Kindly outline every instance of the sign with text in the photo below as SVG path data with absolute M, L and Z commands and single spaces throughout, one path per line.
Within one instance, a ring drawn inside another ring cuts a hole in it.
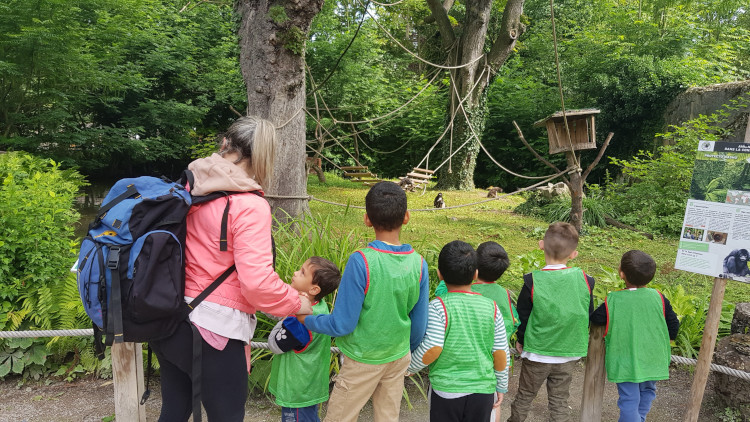
M 699 145 L 681 234 L 675 266 L 676 269 L 717 277 L 727 278 L 750 283 L 750 251 L 750 143 L 738 143 L 707 141 L 700 141 Z

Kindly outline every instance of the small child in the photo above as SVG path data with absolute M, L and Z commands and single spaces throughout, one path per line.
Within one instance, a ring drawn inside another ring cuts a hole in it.
M 269 347 L 273 353 L 281 353 L 273 358 L 269 386 L 269 390 L 276 398 L 275 402 L 282 407 L 282 422 L 319 422 L 318 409 L 319 404 L 328 400 L 329 392 L 329 378 L 331 337 L 324 334 L 311 334 L 295 317 L 287 317 L 276 325 L 269 335 Z M 303 295 L 309 296 L 313 304 L 313 315 L 329 314 L 328 306 L 323 298 L 334 291 L 339 285 L 341 274 L 337 266 L 329 260 L 315 256 L 308 259 L 292 277 L 291 286 Z
M 430 399 L 430 421 L 487 421 L 494 409 L 498 409 L 507 390 L 509 354 L 503 317 L 494 301 L 472 291 L 472 283 L 477 277 L 477 254 L 469 244 L 456 240 L 444 246 L 438 257 L 438 277 L 445 282 L 447 292 L 429 303 L 429 313 L 427 331 L 423 341 L 414 352 L 408 372 L 414 373 L 429 365 L 430 369 L 429 376 L 432 388 Z
M 645 287 L 655 275 L 656 265 L 652 257 L 642 251 L 630 250 L 622 256 L 618 275 L 624 280 L 626 289 L 608 293 L 605 303 L 598 307 L 591 317 L 591 323 L 599 325 L 606 325 L 605 338 L 605 366 L 609 381 L 617 384 L 619 396 L 618 405 L 620 411 L 619 422 L 644 422 L 656 395 L 656 381 L 669 379 L 669 365 L 671 357 L 670 341 L 676 338 L 680 323 L 669 302 L 658 290 Z
M 409 364 L 410 352 L 418 346 L 426 330 L 429 293 L 429 276 L 426 262 L 411 246 L 400 242 L 401 226 L 409 222 L 406 193 L 394 182 L 379 182 L 371 187 L 365 199 L 366 212 L 364 216 L 365 226 L 374 228 L 375 238 L 367 247 L 352 254 L 345 267 L 334 309 L 330 315 L 312 315 L 298 318 L 309 330 L 336 337 L 336 343 L 344 357 L 327 408 L 326 421 L 355 421 L 366 402 L 372 397 L 375 422 L 392 422 L 398 420 L 406 370 Z
M 578 233 L 570 223 L 557 222 L 550 225 L 539 245 L 544 252 L 546 266 L 542 269 L 524 275 L 524 283 L 518 298 L 517 308 L 521 324 L 518 329 L 516 348 L 521 354 L 521 368 L 518 391 L 511 405 L 511 415 L 507 422 L 525 422 L 533 400 L 542 384 L 547 381 L 549 420 L 553 422 L 569 421 L 568 397 L 575 362 L 587 355 L 589 332 L 589 317 L 593 310 L 593 299 L 594 279 L 577 267 L 567 268 L 567 261 L 577 257 Z

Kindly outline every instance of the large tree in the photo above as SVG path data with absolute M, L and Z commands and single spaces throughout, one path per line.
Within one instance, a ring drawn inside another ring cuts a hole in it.
M 307 202 L 303 199 L 306 195 L 305 148 L 305 103 L 306 93 L 304 52 L 308 32 L 312 21 L 323 5 L 323 0 L 237 0 L 234 7 L 242 19 L 239 30 L 240 44 L 240 65 L 247 89 L 248 103 L 247 113 L 269 119 L 277 126 L 278 141 L 273 180 L 267 192 L 276 217 L 284 221 L 289 216 L 296 217 L 306 210 Z
M 445 61 L 452 66 L 464 66 L 451 70 L 451 83 L 454 87 L 448 108 L 449 124 L 453 115 L 452 142 L 445 142 L 444 150 L 447 154 L 467 144 L 453 156 L 450 166 L 444 166 L 440 169 L 438 187 L 444 189 L 458 189 L 465 190 L 474 188 L 473 175 L 480 146 L 476 136 L 481 136 L 487 111 L 486 98 L 486 90 L 497 71 L 506 61 L 512 52 L 517 39 L 525 28 L 520 19 L 523 9 L 524 0 L 508 0 L 503 11 L 499 30 L 494 37 L 488 37 L 494 0 L 466 0 L 463 18 L 455 27 L 451 22 L 449 11 L 454 2 L 450 0 L 426 0 L 432 14 L 428 19 L 436 24 L 446 56 Z M 461 100 L 464 111 L 457 109 Z

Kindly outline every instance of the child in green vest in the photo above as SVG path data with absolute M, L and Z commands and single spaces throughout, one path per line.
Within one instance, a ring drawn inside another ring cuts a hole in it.
M 275 402 L 282 407 L 281 422 L 319 422 L 318 405 L 328 399 L 331 337 L 324 334 L 311 334 L 295 317 L 287 317 L 276 325 L 269 335 L 269 348 L 277 355 L 273 357 L 269 390 L 276 398 Z M 338 287 L 341 277 L 339 269 L 332 261 L 315 256 L 308 259 L 292 277 L 291 286 L 303 295 L 311 299 L 314 315 L 328 314 L 329 310 L 324 298 Z
M 479 245 L 477 249 L 477 259 L 478 279 L 471 285 L 471 290 L 495 301 L 503 317 L 506 331 L 506 337 L 509 341 L 518 328 L 520 322 L 516 308 L 513 303 L 510 295 L 510 291 L 501 286 L 497 281 L 507 269 L 510 263 L 508 255 L 504 248 L 496 242 L 488 241 Z M 435 297 L 443 297 L 447 290 L 444 280 L 440 280 L 435 292 Z M 498 421 L 499 412 L 493 411 L 490 421 Z M 513 367 L 511 359 L 508 367 Z
M 566 266 L 568 261 L 577 257 L 578 233 L 570 223 L 557 222 L 550 225 L 539 245 L 544 252 L 545 268 L 524 275 L 524 283 L 518 297 L 517 308 L 521 323 L 518 329 L 516 348 L 521 354 L 521 367 L 518 390 L 511 406 L 510 422 L 521 422 L 526 419 L 533 400 L 543 383 L 547 383 L 549 418 L 550 422 L 567 422 L 569 418 L 568 398 L 573 369 L 577 361 L 588 353 L 589 317 L 593 309 L 593 297 L 594 279 L 586 274 L 579 268 Z
M 330 315 L 310 315 L 299 319 L 309 330 L 336 337 L 336 343 L 344 357 L 327 407 L 326 422 L 355 421 L 366 402 L 372 397 L 374 422 L 391 422 L 398 421 L 405 374 L 410 361 L 410 352 L 418 346 L 426 329 L 429 292 L 428 268 L 424 259 L 409 245 L 400 243 L 401 226 L 409 222 L 406 193 L 394 182 L 380 182 L 372 186 L 365 198 L 364 225 L 374 228 L 375 238 L 367 247 L 351 254 L 345 268 L 334 308 Z
M 438 277 L 445 282 L 447 292 L 430 302 L 427 331 L 423 340 L 412 356 L 409 373 L 414 373 L 429 365 L 429 376 L 432 389 L 430 397 L 430 422 L 451 421 L 487 421 L 494 409 L 499 409 L 504 395 L 507 391 L 509 355 L 505 325 L 502 314 L 494 300 L 472 291 L 472 283 L 477 277 L 477 254 L 469 244 L 456 240 L 444 246 L 438 257 Z
M 605 365 L 609 381 L 617 384 L 619 394 L 618 405 L 620 411 L 619 422 L 644 422 L 656 394 L 656 381 L 668 379 L 671 356 L 670 341 L 676 338 L 680 324 L 668 300 L 657 290 L 645 287 L 655 275 L 656 265 L 652 257 L 642 251 L 630 250 L 622 256 L 619 271 L 620 278 L 624 280 L 626 289 L 608 293 L 605 303 L 598 307 L 591 317 L 591 323 L 599 325 L 606 325 L 605 338 Z

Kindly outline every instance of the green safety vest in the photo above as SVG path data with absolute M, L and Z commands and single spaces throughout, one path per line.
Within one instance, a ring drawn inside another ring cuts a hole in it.
M 443 350 L 437 360 L 428 366 L 430 381 L 434 389 L 443 392 L 491 394 L 496 391 L 497 380 L 495 375 L 492 351 L 494 344 L 495 320 L 495 301 L 476 293 L 460 292 L 450 292 L 437 300 L 443 301 L 447 323 Z
M 491 283 L 477 282 L 472 285 L 472 291 L 494 300 L 503 316 L 507 339 L 510 340 L 510 338 L 517 330 L 520 322 L 516 308 L 513 306 L 511 297 L 509 291 L 496 283 Z
M 605 360 L 608 379 L 614 383 L 651 381 L 668 379 L 671 354 L 669 335 L 665 317 L 665 307 L 662 295 L 657 290 L 650 288 L 638 288 L 633 290 L 629 289 L 611 292 L 607 296 L 606 302 L 607 318 L 607 327 L 605 337 L 605 345 L 606 351 Z
M 283 407 L 296 408 L 306 407 L 327 401 L 329 397 L 329 381 L 331 336 L 311 332 L 312 342 L 301 352 L 291 351 L 273 356 L 269 386 L 269 390 L 276 398 L 275 403 Z M 329 314 L 328 305 L 322 300 L 313 306 L 313 315 Z
M 590 288 L 583 272 L 580 268 L 568 268 L 558 270 L 532 271 L 533 285 L 531 296 L 533 307 L 526 327 L 524 350 L 529 352 L 547 356 L 568 357 L 578 357 L 587 355 L 589 331 L 589 311 L 591 296 Z
M 367 272 L 367 280 L 364 300 L 357 325 L 352 333 L 336 338 L 336 344 L 344 355 L 356 361 L 369 364 L 379 364 L 391 362 L 401 358 L 410 352 L 411 319 L 408 314 L 419 300 L 423 258 L 413 250 L 409 252 L 399 252 L 383 251 L 369 247 L 359 251 L 364 259 Z

